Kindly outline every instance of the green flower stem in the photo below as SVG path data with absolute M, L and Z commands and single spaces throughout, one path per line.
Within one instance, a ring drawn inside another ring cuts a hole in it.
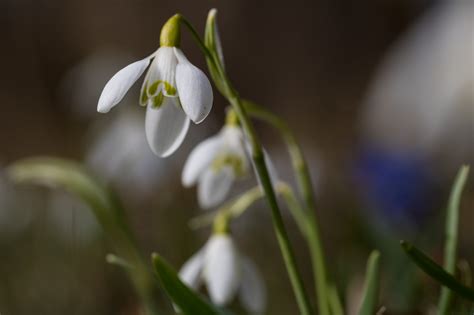
M 139 296 L 142 301 L 145 312 L 144 314 L 155 315 L 159 314 L 154 295 L 155 285 L 148 267 L 138 249 L 138 247 L 133 237 L 129 232 L 128 225 L 124 229 L 120 222 L 114 229 L 115 231 L 108 230 L 112 240 L 115 244 L 116 249 L 119 254 L 123 258 L 122 266 L 129 275 L 132 282 Z M 125 261 L 130 267 L 126 269 L 126 265 L 123 265 Z M 111 257 L 109 254 L 107 258 L 109 263 Z M 116 259 L 115 264 L 120 263 Z
M 230 95 L 228 99 L 236 112 L 249 141 L 251 146 L 251 156 L 261 185 L 266 196 L 269 205 L 272 211 L 273 224 L 275 231 L 291 282 L 297 299 L 301 314 L 306 315 L 312 314 L 311 307 L 302 282 L 301 276 L 297 268 L 294 255 L 277 201 L 263 153 L 263 151 L 254 129 L 238 95 L 231 86 L 228 79 L 224 76 L 223 81 Z
M 329 304 L 327 288 L 327 280 L 328 281 L 322 243 L 320 235 L 319 226 L 315 212 L 315 200 L 313 192 L 313 188 L 307 164 L 301 149 L 289 127 L 281 118 L 250 101 L 244 100 L 244 105 L 249 115 L 256 118 L 264 121 L 271 125 L 280 132 L 287 146 L 300 191 L 304 200 L 306 208 L 304 215 L 307 222 L 306 226 L 307 240 L 310 250 L 317 296 L 319 311 L 321 315 L 329 315 Z
M 297 301 L 301 314 L 306 315 L 312 314 L 310 303 L 302 282 L 301 276 L 297 268 L 295 258 L 283 220 L 272 184 L 264 157 L 262 147 L 252 124 L 244 107 L 241 99 L 239 95 L 232 85 L 219 60 L 215 58 L 216 54 L 212 54 L 207 48 L 190 23 L 183 17 L 182 21 L 189 29 L 205 54 L 210 66 L 210 72 L 218 74 L 219 78 L 212 77 L 218 86 L 222 86 L 224 95 L 230 103 L 237 115 L 244 131 L 250 144 L 251 155 L 255 168 L 256 172 L 265 195 L 272 212 L 272 220 L 275 232 Z

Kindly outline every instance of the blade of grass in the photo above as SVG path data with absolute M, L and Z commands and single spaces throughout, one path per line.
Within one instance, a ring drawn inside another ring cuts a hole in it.
M 404 250 L 407 254 L 419 268 L 423 270 L 427 274 L 442 285 L 456 293 L 460 296 L 464 298 L 469 300 L 474 301 L 474 290 L 461 284 L 450 274 L 445 271 L 442 267 L 437 264 L 421 251 L 411 244 L 405 241 L 401 241 L 401 245 Z
M 362 304 L 358 315 L 371 315 L 376 313 L 376 309 L 378 297 L 380 277 L 380 253 L 374 249 L 370 255 L 368 259 L 363 298 Z
M 328 299 L 330 311 L 332 315 L 344 315 L 344 312 L 343 307 L 336 287 L 334 284 L 330 284 L 327 291 L 328 293 Z
M 444 269 L 454 276 L 456 269 L 458 234 L 459 208 L 462 192 L 468 177 L 469 170 L 469 166 L 464 166 L 459 170 L 454 183 L 451 192 L 448 204 L 445 232 L 446 236 L 444 254 Z M 452 291 L 447 288 L 442 288 L 438 306 L 438 313 L 441 315 L 447 314 L 452 300 Z

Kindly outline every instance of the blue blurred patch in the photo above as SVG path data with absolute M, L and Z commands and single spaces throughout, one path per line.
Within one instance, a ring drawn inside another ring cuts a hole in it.
M 433 178 L 429 171 L 427 162 L 417 156 L 399 152 L 388 151 L 371 146 L 361 148 L 356 158 L 354 168 L 355 179 L 365 202 L 367 206 L 387 223 L 408 225 L 407 227 L 417 227 L 424 223 L 431 212 L 436 198 Z

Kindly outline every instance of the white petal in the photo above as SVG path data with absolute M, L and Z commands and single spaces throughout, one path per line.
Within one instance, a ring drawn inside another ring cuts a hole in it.
M 250 259 L 246 258 L 242 258 L 242 275 L 241 286 L 239 290 L 239 297 L 242 304 L 249 313 L 256 314 L 260 314 L 264 313 L 266 306 L 266 288 L 263 280 L 258 270 L 255 265 Z
M 145 125 L 147 139 L 150 147 L 155 154 L 161 157 L 165 157 L 171 155 L 182 143 L 185 137 L 189 127 L 189 120 L 183 111 L 177 106 L 175 104 L 174 98 L 165 97 L 162 106 L 156 109 L 149 105 L 147 109 Z
M 191 120 L 196 123 L 202 122 L 207 116 L 212 108 L 213 98 L 213 94 L 211 85 L 205 74 L 199 69 L 190 63 L 179 49 L 173 48 L 178 59 L 178 64 L 176 68 L 176 84 L 178 91 L 180 101 L 183 109 Z
M 183 266 L 179 272 L 179 276 L 181 280 L 191 288 L 195 290 L 200 286 L 202 278 L 201 275 L 204 263 L 205 251 L 201 250 L 193 255 Z
M 215 206 L 224 201 L 231 187 L 234 180 L 234 174 L 232 168 L 228 167 L 223 167 L 217 171 L 210 167 L 203 173 L 199 180 L 198 191 L 198 202 L 201 208 L 206 209 L 211 208 Z
M 146 58 L 135 62 L 127 66 L 119 71 L 108 81 L 103 90 L 99 99 L 97 111 L 102 113 L 106 113 L 117 104 L 120 102 L 127 92 L 143 73 L 149 64 L 150 62 L 150 58 Z
M 227 125 L 222 128 L 221 133 L 222 137 L 224 138 L 226 143 L 229 147 L 238 148 L 242 148 L 242 142 L 244 138 L 243 133 L 240 127 Z
M 213 235 L 207 245 L 204 267 L 204 275 L 210 297 L 213 303 L 217 305 L 224 305 L 232 301 L 236 294 L 240 285 L 241 270 L 240 259 L 238 252 L 232 239 L 226 235 Z
M 222 142 L 220 136 L 216 136 L 209 138 L 197 145 L 193 150 L 186 161 L 182 175 L 182 182 L 184 186 L 188 187 L 195 184 L 198 178 L 203 172 L 207 168 L 209 167 L 212 162 L 215 158 L 219 151 L 222 146 Z

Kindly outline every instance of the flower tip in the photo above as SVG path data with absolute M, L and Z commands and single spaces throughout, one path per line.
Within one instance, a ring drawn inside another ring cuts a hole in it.
M 154 264 L 159 263 L 161 259 L 160 255 L 154 252 L 154 253 L 151 254 L 151 259 Z
M 202 114 L 198 116 L 192 117 L 190 117 L 193 122 L 193 123 L 198 124 L 202 123 L 207 117 L 209 115 L 210 111 L 210 109 L 209 108 L 209 112 Z M 211 108 L 212 108 L 212 104 L 208 107 Z
M 110 111 L 110 107 L 108 106 L 104 106 L 99 104 L 97 108 L 97 112 L 102 113 L 104 114 L 109 112 Z
M 209 12 L 208 16 L 209 15 L 211 17 L 215 17 L 217 15 L 218 11 L 216 8 L 212 8 Z

